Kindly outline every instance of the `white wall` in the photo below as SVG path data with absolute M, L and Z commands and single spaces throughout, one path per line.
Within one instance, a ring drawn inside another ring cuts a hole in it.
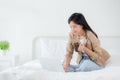
M 118 0 L 0 0 L 0 40 L 8 40 L 10 43 L 10 53 L 18 54 L 21 55 L 21 63 L 22 63 L 31 59 L 32 49 L 32 40 L 36 37 L 41 35 L 44 36 L 44 35 L 51 36 L 67 36 L 70 29 L 67 23 L 67 20 L 70 15 L 75 12 L 79 12 L 83 13 L 87 20 L 90 26 L 95 30 L 98 35 L 111 36 L 120 36 L 120 30 L 119 32 L 120 26 L 119 22 L 120 20 L 120 1 Z

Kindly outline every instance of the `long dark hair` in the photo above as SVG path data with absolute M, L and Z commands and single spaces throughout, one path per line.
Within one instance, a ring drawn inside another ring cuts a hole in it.
M 68 22 L 69 25 L 71 20 L 72 21 L 77 24 L 80 25 L 84 26 L 83 27 L 84 32 L 85 31 L 89 30 L 90 31 L 98 38 L 97 34 L 94 32 L 88 24 L 84 16 L 82 15 L 84 14 L 78 13 L 74 13 L 69 17 Z

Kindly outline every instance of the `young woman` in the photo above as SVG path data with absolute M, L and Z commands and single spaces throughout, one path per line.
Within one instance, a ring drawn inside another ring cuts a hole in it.
M 91 28 L 88 24 L 84 17 L 81 13 L 73 13 L 68 20 L 68 22 L 70 26 L 71 30 L 69 34 L 69 37 L 66 50 L 66 56 L 63 64 L 63 68 L 65 72 L 73 72 L 84 71 L 88 71 L 97 70 L 103 68 L 105 66 L 105 62 L 109 59 L 110 56 L 107 51 L 102 48 L 101 49 L 100 42 L 97 35 Z M 70 65 L 70 63 L 74 50 L 77 52 L 78 52 L 78 56 L 77 61 L 78 65 Z

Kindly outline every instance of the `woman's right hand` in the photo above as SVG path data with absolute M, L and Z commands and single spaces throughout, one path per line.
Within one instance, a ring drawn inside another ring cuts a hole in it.
M 64 71 L 66 72 L 68 67 L 68 63 L 65 61 L 64 60 L 63 67 Z

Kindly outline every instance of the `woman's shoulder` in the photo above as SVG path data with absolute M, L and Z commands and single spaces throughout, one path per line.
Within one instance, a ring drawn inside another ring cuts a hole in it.
M 95 36 L 92 31 L 88 30 L 87 29 L 86 34 L 88 37 Z
M 99 40 L 99 37 L 98 39 L 92 31 L 86 31 L 86 37 L 90 40 L 96 42 L 100 41 Z
M 86 37 L 96 39 L 98 39 L 94 33 L 92 31 L 88 30 L 86 32 Z

